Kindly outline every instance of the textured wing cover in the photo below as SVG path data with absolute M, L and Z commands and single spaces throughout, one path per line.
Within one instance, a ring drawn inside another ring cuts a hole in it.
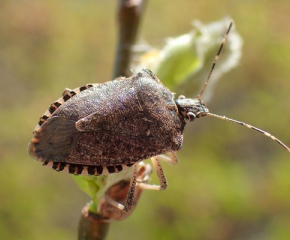
M 72 135 L 71 141 L 71 145 L 67 145 L 69 140 L 65 138 L 65 144 L 59 145 L 58 150 L 63 150 L 64 154 L 60 154 L 59 158 L 51 157 L 52 150 L 49 150 L 49 144 L 41 144 L 44 148 L 43 152 L 48 154 L 42 154 L 42 160 L 60 161 L 70 163 L 88 165 L 100 165 L 104 166 L 120 164 L 131 164 L 143 159 L 169 151 L 176 151 L 182 146 L 182 135 L 185 124 L 184 120 L 180 118 L 173 98 L 173 94 L 150 72 L 145 70 L 129 78 L 122 80 L 116 80 L 95 86 L 79 93 L 57 109 L 53 114 L 53 117 L 57 116 L 75 123 L 78 131 L 68 123 L 68 128 Z M 58 120 L 51 120 L 44 124 L 39 131 L 44 132 L 45 130 L 47 136 L 41 135 L 40 140 L 46 141 L 51 138 L 61 139 L 60 134 L 67 135 L 62 132 L 55 130 Z M 65 120 L 63 120 L 58 123 L 63 125 Z M 62 141 L 56 141 L 57 144 Z M 35 132 L 35 136 L 39 133 Z
M 31 144 L 29 146 L 29 153 L 37 157 L 38 158 L 43 160 L 60 161 L 68 157 L 71 152 L 75 146 L 79 136 L 81 134 L 77 132 L 75 128 L 75 121 L 70 120 L 69 118 L 63 117 L 54 116 L 49 118 L 35 134 Z

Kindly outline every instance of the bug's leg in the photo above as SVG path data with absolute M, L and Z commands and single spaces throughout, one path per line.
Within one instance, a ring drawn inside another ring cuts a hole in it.
M 176 152 L 170 152 L 168 153 L 171 157 L 171 161 L 169 162 L 174 165 L 178 163 L 178 159 L 177 154 Z
M 160 184 L 161 185 L 153 185 L 145 183 L 137 183 L 137 186 L 143 189 L 152 190 L 165 190 L 167 186 L 167 181 L 160 163 L 157 156 L 156 157 L 152 157 L 151 160 L 156 171 Z
M 161 160 L 171 164 L 174 165 L 178 163 L 178 160 L 176 152 L 168 152 L 167 154 L 171 157 L 169 157 L 165 155 L 159 155 L 157 156 L 158 160 Z
M 133 173 L 130 180 L 130 184 L 126 199 L 125 203 L 124 205 L 114 200 L 107 196 L 106 197 L 106 201 L 117 208 L 126 212 L 129 212 L 132 208 L 134 204 L 134 200 L 136 189 L 137 183 L 138 169 L 138 165 L 136 164 L 134 164 L 132 168 L 133 168 Z
M 124 210 L 124 205 L 120 203 L 119 203 L 111 198 L 109 196 L 105 195 L 105 198 L 108 203 L 117 208 L 121 210 Z
M 107 196 L 106 197 L 106 201 L 117 208 L 126 212 L 130 211 L 131 210 L 133 205 L 134 205 L 134 200 L 136 188 L 137 186 L 143 189 L 152 190 L 165 190 L 167 186 L 167 181 L 160 163 L 160 159 L 161 160 L 168 162 L 172 164 L 176 164 L 178 161 L 177 157 L 176 152 L 169 152 L 170 157 L 163 155 L 156 156 L 151 158 L 151 160 L 156 171 L 160 184 L 161 185 L 153 185 L 145 183 L 144 184 L 144 180 L 141 180 L 141 182 L 138 182 L 137 175 L 138 177 L 137 164 L 133 164 L 133 173 L 130 181 L 130 185 L 125 203 L 124 205 L 114 200 Z

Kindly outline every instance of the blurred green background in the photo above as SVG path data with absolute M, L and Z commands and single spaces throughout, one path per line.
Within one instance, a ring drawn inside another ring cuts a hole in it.
M 111 79 L 116 39 L 116 22 L 115 17 L 117 1 L 39 0 L 21 0 L 15 1 L 1 0 L 0 5 L 0 192 L 0 240 L 18 239 L 27 240 L 76 239 L 80 211 L 89 199 L 76 185 L 71 176 L 50 170 L 28 156 L 27 147 L 38 119 L 54 100 L 59 98 L 65 87 L 74 88 L 89 82 L 103 82 Z M 134 214 L 125 221 L 112 223 L 108 239 L 167 239 L 203 239 L 207 240 L 244 239 L 290 239 L 290 155 L 274 142 L 254 132 L 240 126 L 209 118 L 203 118 L 186 127 L 183 149 L 178 153 L 180 163 L 175 166 L 163 164 L 169 184 L 168 189 L 163 192 L 145 191 Z M 139 36 L 152 44 L 161 47 L 166 37 L 184 34 L 191 29 L 190 21 L 197 18 L 205 23 L 218 20 L 227 15 L 234 19 L 236 28 L 244 40 L 243 55 L 239 66 L 222 78 L 216 86 L 213 99 L 208 106 L 212 112 L 247 122 L 273 133 L 286 143 L 290 144 L 289 122 L 290 118 L 290 5 L 288 0 L 273 1 L 267 0 L 254 1 L 222 0 L 202 1 L 182 0 L 178 1 L 158 0 L 149 2 Z

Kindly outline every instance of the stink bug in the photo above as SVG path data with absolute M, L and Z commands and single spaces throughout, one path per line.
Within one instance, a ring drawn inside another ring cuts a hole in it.
M 122 171 L 124 168 L 133 167 L 133 172 L 127 197 L 124 205 L 108 198 L 109 203 L 122 210 L 129 211 L 132 207 L 137 184 L 142 189 L 163 190 L 167 185 L 166 179 L 159 161 L 165 160 L 174 164 L 178 162 L 176 152 L 182 147 L 183 139 L 183 132 L 186 122 L 202 117 L 209 116 L 237 123 L 264 134 L 278 143 L 290 153 L 289 148 L 277 138 L 266 132 L 248 124 L 222 116 L 211 114 L 201 98 L 205 90 L 232 25 L 231 23 L 224 37 L 204 86 L 197 98 L 192 99 L 181 96 L 175 101 L 173 93 L 163 85 L 161 81 L 149 70 L 143 70 L 129 78 L 120 78 L 101 84 L 89 84 L 73 90 L 65 90 L 62 97 L 55 101 L 40 119 L 34 131 L 34 136 L 29 146 L 29 153 L 44 165 L 49 166 L 58 171 L 68 172 L 72 174 L 85 174 L 98 176 Z M 150 185 L 137 179 L 137 163 L 150 157 L 159 179 L 161 185 Z M 166 152 L 170 157 L 163 156 Z

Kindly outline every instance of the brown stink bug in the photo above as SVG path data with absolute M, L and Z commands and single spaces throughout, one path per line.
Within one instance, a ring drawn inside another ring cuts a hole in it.
M 174 101 L 174 93 L 167 89 L 157 77 L 149 70 L 144 70 L 129 78 L 121 78 L 101 84 L 89 84 L 73 90 L 65 90 L 62 97 L 55 101 L 40 119 L 34 131 L 34 136 L 29 146 L 29 153 L 44 165 L 49 166 L 58 171 L 68 172 L 72 174 L 87 174 L 96 176 L 119 172 L 128 167 L 134 167 L 126 200 L 124 205 L 107 198 L 110 203 L 122 210 L 129 211 L 133 205 L 136 185 L 144 189 L 163 190 L 167 185 L 166 179 L 160 164 L 159 160 L 164 160 L 177 164 L 176 152 L 182 147 L 183 139 L 183 131 L 187 121 L 191 121 L 201 117 L 209 116 L 237 123 L 264 134 L 280 144 L 290 153 L 290 149 L 285 144 L 271 134 L 245 123 L 210 113 L 208 109 L 201 99 L 209 80 L 232 25 L 231 23 L 216 56 L 208 77 L 200 94 L 194 100 L 183 96 Z M 150 157 L 159 179 L 161 185 L 150 185 L 146 182 L 138 181 L 137 172 L 137 163 Z M 170 157 L 163 156 L 166 152 Z

